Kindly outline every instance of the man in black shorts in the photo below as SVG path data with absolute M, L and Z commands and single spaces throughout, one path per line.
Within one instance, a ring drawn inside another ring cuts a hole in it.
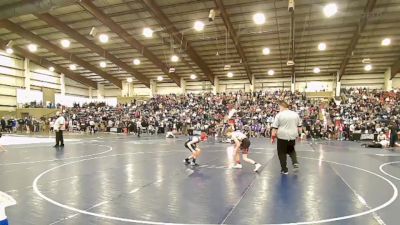
M 191 155 L 184 159 L 184 162 L 186 165 L 191 164 L 193 166 L 198 166 L 197 162 L 196 164 L 196 160 L 201 154 L 201 150 L 198 146 L 198 144 L 202 141 L 206 141 L 207 139 L 207 134 L 203 132 L 202 132 L 200 136 L 189 136 L 189 139 L 185 142 L 184 146 L 191 152 Z M 192 158 L 192 162 L 190 164 L 190 161 Z

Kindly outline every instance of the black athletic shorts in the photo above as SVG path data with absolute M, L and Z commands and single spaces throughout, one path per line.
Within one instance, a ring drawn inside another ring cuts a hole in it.
M 185 142 L 184 146 L 192 152 L 193 151 L 189 148 L 189 144 L 190 140 L 189 140 Z M 197 144 L 193 144 L 190 146 L 194 149 L 198 148 L 197 147 Z

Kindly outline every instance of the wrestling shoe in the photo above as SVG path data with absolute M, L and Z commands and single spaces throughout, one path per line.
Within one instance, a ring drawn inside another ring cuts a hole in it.
M 290 174 L 287 172 L 289 171 L 283 171 L 282 169 L 281 174 L 286 175 Z
M 258 172 L 262 165 L 258 163 L 255 164 L 254 172 Z
M 190 165 L 193 166 L 198 166 L 200 165 L 194 162 L 191 162 Z
M 297 163 L 293 164 L 293 169 L 294 171 L 298 171 L 299 169 L 299 165 L 300 164 Z
M 240 164 L 236 164 L 231 168 L 238 169 L 242 169 L 242 165 Z

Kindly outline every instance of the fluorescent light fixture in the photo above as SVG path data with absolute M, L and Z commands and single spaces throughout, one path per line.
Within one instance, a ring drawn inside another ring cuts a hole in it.
M 178 62 L 179 61 L 179 57 L 176 55 L 172 55 L 171 57 L 171 61 L 174 62 Z
M 338 9 L 336 4 L 334 3 L 330 3 L 328 4 L 323 8 L 323 12 L 326 17 L 331 17 L 337 13 Z
M 107 63 L 105 61 L 101 61 L 99 64 L 101 68 L 106 68 L 107 67 Z
M 103 43 L 107 43 L 109 40 L 109 36 L 106 34 L 100 34 L 99 37 L 98 36 L 100 42 Z
M 266 47 L 265 48 L 264 47 L 262 51 L 263 55 L 269 55 L 270 53 L 270 49 Z
M 381 45 L 384 46 L 389 46 L 391 43 L 391 39 L 390 38 L 386 38 L 382 40 Z
M 138 59 L 134 59 L 133 62 L 134 65 L 140 65 L 141 63 L 142 62 Z
M 69 48 L 71 43 L 70 40 L 66 39 L 64 39 L 60 41 L 62 47 L 65 48 Z
M 194 24 L 194 29 L 197 31 L 203 31 L 204 29 L 205 24 L 201 21 L 196 21 Z
M 9 54 L 13 54 L 14 52 L 14 51 L 11 47 L 7 47 L 6 49 L 6 53 Z
M 153 35 L 153 30 L 150 28 L 144 28 L 143 31 L 143 35 L 147 38 L 151 38 Z
M 319 42 L 318 48 L 321 52 L 322 51 L 326 50 L 326 46 L 327 48 L 326 43 L 321 42 L 320 44 Z
M 31 52 L 36 52 L 38 48 L 39 47 L 35 44 L 29 44 L 28 46 L 28 50 Z
M 264 14 L 262 13 L 257 13 L 253 15 L 253 20 L 255 24 L 260 25 L 264 24 L 266 19 Z

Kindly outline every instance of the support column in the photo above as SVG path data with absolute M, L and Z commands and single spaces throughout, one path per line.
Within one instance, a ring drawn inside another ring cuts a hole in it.
M 335 96 L 339 97 L 341 94 L 341 82 L 339 80 L 339 73 L 337 76 L 336 83 L 336 87 Z
M 93 97 L 93 88 L 91 87 L 88 88 L 89 99 L 92 99 Z
M 122 85 L 121 94 L 122 97 L 128 97 L 129 95 L 129 89 L 128 91 L 129 87 L 129 83 L 126 81 L 122 81 Z
M 186 94 L 186 84 L 187 84 L 185 80 L 182 78 L 181 79 L 181 92 L 182 94 Z
M 60 84 L 61 96 L 65 96 L 66 89 L 65 84 L 65 76 L 64 74 L 60 74 Z
M 104 99 L 104 85 L 102 84 L 97 84 L 97 99 Z
M 219 81 L 218 77 L 215 77 L 214 80 L 214 87 L 213 85 L 212 90 L 213 94 L 217 94 L 219 91 Z
M 294 93 L 295 91 L 295 86 L 296 80 L 295 79 L 295 75 L 294 72 L 291 78 L 291 92 Z
M 151 89 L 150 94 L 151 98 L 152 97 L 156 96 L 157 92 L 157 84 L 156 80 L 151 80 L 150 83 L 150 91 Z
M 393 90 L 393 86 L 392 81 L 390 78 L 391 78 L 391 68 L 389 67 L 384 74 L 384 89 L 385 91 L 389 91 Z
M 31 91 L 30 90 L 31 81 L 30 68 L 30 60 L 27 58 L 25 58 L 24 63 L 24 74 L 25 80 L 24 85 L 27 92 Z
M 251 77 L 250 92 L 253 93 L 255 89 L 255 77 L 252 73 Z
M 121 94 L 122 97 L 132 97 L 134 92 L 133 90 L 133 86 L 132 82 L 124 81 L 122 81 L 122 85 Z

